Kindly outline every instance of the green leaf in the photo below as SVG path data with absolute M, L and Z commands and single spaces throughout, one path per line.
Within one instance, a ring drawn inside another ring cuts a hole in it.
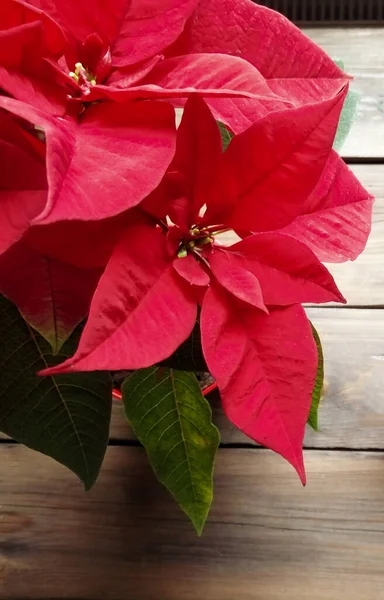
M 317 432 L 319 428 L 318 419 L 318 411 L 323 389 L 324 379 L 324 363 L 323 352 L 320 338 L 318 333 L 312 323 L 311 324 L 313 334 L 316 344 L 318 352 L 318 365 L 316 377 L 313 391 L 312 396 L 312 401 L 309 415 L 308 420 L 308 424 Z
M 112 397 L 112 383 L 108 373 L 79 373 L 62 375 L 51 377 L 41 377 L 36 375 L 37 371 L 61 362 L 73 354 L 82 328 L 78 328 L 64 346 L 59 356 L 53 357 L 49 343 L 26 323 L 15 306 L 4 297 L 0 297 L 0 430 L 18 441 L 55 459 L 73 471 L 83 482 L 86 489 L 90 488 L 97 478 L 104 456 L 108 442 Z
M 198 534 L 201 534 L 211 505 L 213 494 L 213 472 L 214 460 L 220 438 L 217 428 L 212 424 L 210 405 L 202 394 L 195 375 L 191 373 L 158 367 L 138 370 L 124 381 L 122 388 L 124 405 L 126 415 L 136 435 L 145 448 L 152 466 L 157 477 L 168 489 L 191 520 Z
M 340 118 L 338 128 L 333 145 L 333 149 L 338 152 L 340 152 L 351 130 L 356 114 L 360 98 L 360 94 L 355 91 L 350 90 L 344 103 L 343 109 Z M 335 59 L 334 62 L 343 72 L 345 69 L 344 61 L 340 59 Z
M 341 59 L 334 59 L 334 61 L 333 61 L 340 69 L 344 71 L 345 69 L 344 61 Z
M 218 121 L 217 120 L 218 127 L 219 127 L 222 139 L 222 146 L 223 152 L 225 152 L 230 142 L 233 137 L 233 135 L 226 127 L 222 122 Z
M 359 103 L 360 97 L 359 93 L 351 90 L 348 94 L 344 103 L 343 109 L 341 114 L 337 131 L 334 142 L 333 147 L 337 152 L 340 152 L 347 138 L 350 131 L 356 115 L 357 109 Z

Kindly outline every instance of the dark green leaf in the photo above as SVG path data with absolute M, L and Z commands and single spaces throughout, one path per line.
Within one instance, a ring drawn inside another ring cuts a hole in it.
M 108 373 L 79 373 L 49 377 L 40 377 L 36 375 L 37 371 L 61 362 L 73 354 L 76 348 L 80 332 L 79 327 L 64 346 L 59 356 L 53 357 L 49 344 L 23 320 L 15 306 L 4 297 L 0 298 L 0 430 L 18 441 L 55 459 L 66 466 L 79 476 L 87 490 L 93 485 L 100 469 L 108 442 L 111 407 L 112 384 Z
M 323 389 L 324 379 L 324 365 L 323 352 L 320 338 L 318 333 L 312 323 L 311 324 L 312 330 L 316 344 L 318 352 L 318 365 L 314 388 L 312 395 L 312 401 L 309 415 L 308 420 L 308 424 L 316 431 L 318 431 L 318 411 Z
M 125 380 L 122 387 L 123 397 L 126 415 L 136 435 L 145 448 L 154 471 L 158 478 L 168 489 L 191 520 L 198 534 L 201 534 L 211 505 L 213 493 L 213 468 L 216 451 L 220 440 L 217 428 L 212 424 L 210 406 L 202 394 L 196 378 L 192 373 L 157 367 L 137 371 Z
M 228 130 L 224 124 L 219 121 L 217 121 L 217 123 L 219 127 L 222 139 L 222 145 L 223 153 L 227 149 L 230 142 L 233 137 L 233 134 Z

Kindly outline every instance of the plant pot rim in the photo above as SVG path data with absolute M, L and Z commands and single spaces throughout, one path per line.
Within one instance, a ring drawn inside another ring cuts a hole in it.
M 208 385 L 204 388 L 202 390 L 203 395 L 206 396 L 213 391 L 217 389 L 217 384 L 215 380 L 214 382 Z M 114 388 L 112 392 L 112 395 L 113 399 L 122 400 L 122 395 L 121 391 L 115 388 Z

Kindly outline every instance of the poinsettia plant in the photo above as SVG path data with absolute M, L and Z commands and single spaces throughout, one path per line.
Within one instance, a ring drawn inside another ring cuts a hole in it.
M 219 435 L 194 372 L 207 371 L 214 377 L 227 418 L 251 438 L 288 459 L 305 483 L 302 447 L 306 421 L 316 426 L 323 372 L 321 343 L 301 304 L 345 301 L 324 263 L 354 260 L 364 249 L 369 233 L 373 200 L 336 152 L 348 130 L 356 98 L 348 93 L 349 76 L 281 15 L 246 0 L 112 0 L 3 0 L 0 43 L 0 118 L 1 186 L 0 269 L 1 317 L 0 430 L 19 441 L 54 458 L 74 471 L 89 489 L 96 480 L 108 442 L 112 397 L 112 374 L 124 373 L 121 389 L 126 414 L 157 475 L 201 532 L 212 501 L 212 476 Z

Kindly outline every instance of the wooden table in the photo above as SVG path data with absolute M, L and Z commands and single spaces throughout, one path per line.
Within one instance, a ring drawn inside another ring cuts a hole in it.
M 0 445 L 0 599 L 155 600 L 379 600 L 384 598 L 384 54 L 384 31 L 379 29 L 306 30 L 333 58 L 344 58 L 346 69 L 357 77 L 354 85 L 363 95 L 357 121 L 343 152 L 362 182 L 377 196 L 372 235 L 365 254 L 354 263 L 331 268 L 350 303 L 347 307 L 308 308 L 311 317 L 322 336 L 326 359 L 326 394 L 321 411 L 321 433 L 307 432 L 305 457 L 309 483 L 304 490 L 290 467 L 281 458 L 254 446 L 228 425 L 218 408 L 214 414 L 221 428 L 223 441 L 217 460 L 214 504 L 203 538 L 197 538 L 186 519 L 154 479 L 143 452 L 132 439 L 118 403 L 114 408 L 111 445 L 99 481 L 91 492 L 86 494 L 74 476 L 51 460 L 3 439 Z

